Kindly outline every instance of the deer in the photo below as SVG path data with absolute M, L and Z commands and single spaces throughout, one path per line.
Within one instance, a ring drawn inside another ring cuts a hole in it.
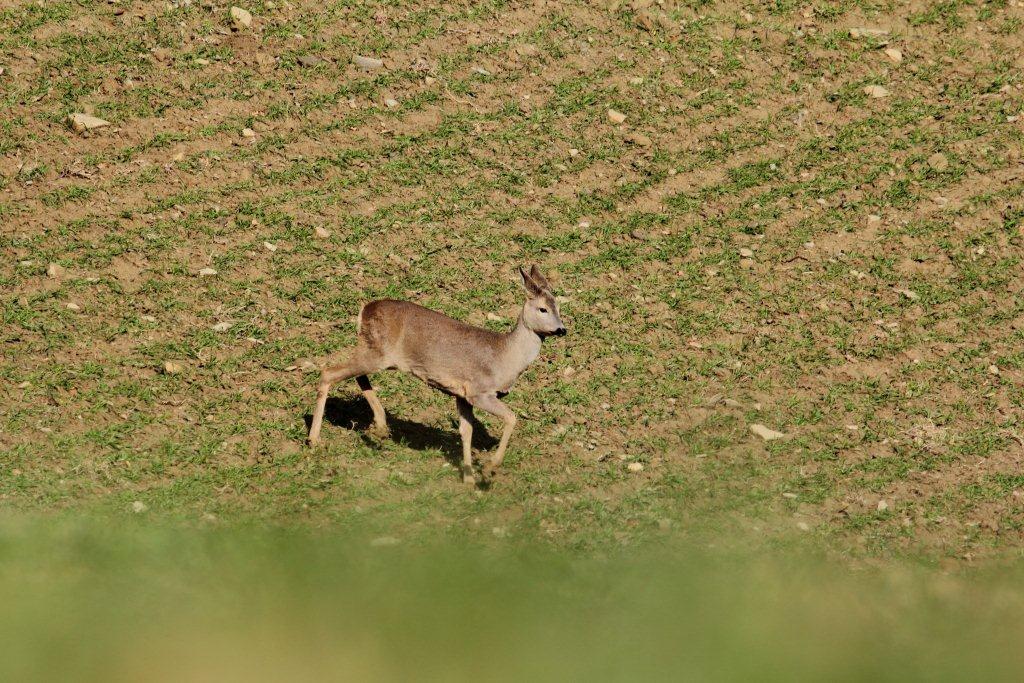
M 412 302 L 386 299 L 373 301 L 362 306 L 358 316 L 357 343 L 347 362 L 324 368 L 319 379 L 318 392 L 307 441 L 311 447 L 318 447 L 326 403 L 333 385 L 354 377 L 373 414 L 373 430 L 385 437 L 388 433 L 386 412 L 369 379 L 370 374 L 393 369 L 410 373 L 432 387 L 455 398 L 462 444 L 461 476 L 465 484 L 477 485 L 472 456 L 473 409 L 478 408 L 502 420 L 504 429 L 494 455 L 481 469 L 481 484 L 487 486 L 492 483 L 504 458 L 518 416 L 500 399 L 508 394 L 514 382 L 538 356 L 544 340 L 552 336 L 565 336 L 567 332 L 549 282 L 534 263 L 528 270 L 518 268 L 527 296 L 514 329 L 504 334 L 468 324 Z

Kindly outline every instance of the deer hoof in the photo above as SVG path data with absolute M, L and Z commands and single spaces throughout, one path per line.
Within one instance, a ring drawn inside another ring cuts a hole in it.
M 465 484 L 474 485 L 476 484 L 476 478 L 472 467 L 463 465 L 462 468 L 462 479 Z
M 485 484 L 491 484 L 495 478 L 497 473 L 497 467 L 493 465 L 489 464 L 483 468 L 482 473 L 482 479 Z

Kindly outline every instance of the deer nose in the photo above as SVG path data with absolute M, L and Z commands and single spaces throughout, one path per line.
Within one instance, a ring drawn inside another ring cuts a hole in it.
M 555 336 L 564 336 L 568 333 L 567 332 L 566 328 L 562 327 L 559 327 L 554 333 Z

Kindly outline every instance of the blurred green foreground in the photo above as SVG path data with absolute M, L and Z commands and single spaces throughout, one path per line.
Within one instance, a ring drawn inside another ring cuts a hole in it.
M 549 549 L 502 541 L 478 550 L 412 541 L 390 545 L 309 530 L 164 526 L 109 520 L 17 519 L 0 522 L 0 680 L 132 681 L 467 680 L 1019 680 L 1024 669 L 1023 574 L 1014 567 L 950 573 L 911 565 L 854 571 L 799 552 L 776 556 L 687 550 L 683 547 L 623 550 L 619 556 L 569 556 Z

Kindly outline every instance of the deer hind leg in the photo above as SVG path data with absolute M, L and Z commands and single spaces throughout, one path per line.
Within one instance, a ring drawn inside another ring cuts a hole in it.
M 382 404 L 371 384 L 367 375 L 363 374 L 356 377 L 357 382 L 365 398 L 369 404 L 373 412 L 374 420 L 374 429 L 379 435 L 386 436 L 389 432 L 386 419 L 386 413 Z
M 497 470 L 502 464 L 511 434 L 517 421 L 516 416 L 510 408 L 498 399 L 494 393 L 472 397 L 472 405 L 496 416 L 503 420 L 504 428 L 498 447 L 490 463 L 485 466 L 482 473 L 484 483 L 488 483 L 493 480 Z
M 456 397 L 456 404 L 459 416 L 459 430 L 462 440 L 463 459 L 461 470 L 464 483 L 475 485 L 476 481 L 472 463 L 472 435 L 473 431 L 472 416 L 472 405 L 464 398 Z
M 308 437 L 308 443 L 314 446 L 318 444 L 327 400 L 332 386 L 339 382 L 354 377 L 367 375 L 379 369 L 381 365 L 372 354 L 367 353 L 365 349 L 358 348 L 351 359 L 346 363 L 325 368 L 321 373 L 318 389 L 317 401 L 315 407 Z M 374 394 L 374 401 L 380 406 L 379 402 Z M 380 410 L 384 411 L 381 405 Z

